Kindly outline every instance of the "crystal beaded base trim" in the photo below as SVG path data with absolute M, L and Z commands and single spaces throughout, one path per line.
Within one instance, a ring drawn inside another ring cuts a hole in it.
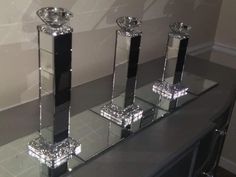
M 181 83 L 178 83 L 173 85 L 165 81 L 158 81 L 156 82 L 155 82 L 152 88 L 152 90 L 153 92 L 158 94 L 168 99 L 176 99 L 183 96 L 187 94 L 187 92 L 188 88 L 184 87 Z
M 32 157 L 36 157 L 41 163 L 45 164 L 49 167 L 52 168 L 56 168 L 58 167 L 72 158 L 72 155 L 78 155 L 81 151 L 81 144 L 75 140 L 71 138 L 70 137 L 66 139 L 59 143 L 53 144 L 46 142 L 44 138 L 40 136 L 40 137 L 37 138 L 28 143 L 28 152 Z
M 143 115 L 143 111 L 139 106 L 135 105 L 134 104 L 129 106 L 125 108 L 124 109 L 112 103 L 108 103 L 110 104 L 107 104 L 102 107 L 100 112 L 101 116 L 102 116 L 124 127 L 131 124 L 132 122 L 136 122 L 137 120 L 141 119 Z
M 37 27 L 39 31 L 46 33 L 50 35 L 55 36 L 63 35 L 68 33 L 72 33 L 73 31 L 73 30 L 70 26 L 64 25 L 60 27 L 56 28 L 46 25 L 40 25 Z

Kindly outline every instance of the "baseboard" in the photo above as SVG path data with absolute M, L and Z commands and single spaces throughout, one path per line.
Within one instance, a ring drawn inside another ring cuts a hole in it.
M 189 46 L 188 53 L 188 54 L 193 55 L 198 55 L 204 53 L 213 49 L 220 52 L 233 56 L 236 56 L 236 47 L 232 47 L 224 44 L 223 43 L 215 42 L 216 43 L 211 42 L 208 42 L 198 45 L 190 47 Z
M 7 106 L 0 108 L 0 112 L 8 110 L 18 106 L 20 106 L 24 104 L 30 103 L 30 102 L 38 100 L 38 98 L 33 98 L 31 99 L 30 99 L 23 101 L 19 103 L 13 104 L 14 105 Z
M 196 46 L 189 47 L 188 52 L 188 54 L 193 55 L 193 56 L 201 54 L 206 52 L 212 50 L 212 47 L 214 43 L 212 42 L 205 42 L 207 43 L 203 43 L 199 45 L 194 45 Z
M 220 166 L 225 169 L 229 171 L 234 174 L 236 174 L 236 163 L 224 157 L 221 157 L 219 165 Z
M 219 51 L 223 53 L 228 54 L 232 56 L 236 56 L 236 48 L 234 47 L 229 46 L 221 43 L 216 42 L 213 46 L 213 49 L 217 51 Z

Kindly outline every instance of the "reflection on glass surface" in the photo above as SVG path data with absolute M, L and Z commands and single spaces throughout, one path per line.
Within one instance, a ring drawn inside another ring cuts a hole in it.
M 183 74 L 185 60 L 189 37 L 189 31 L 191 27 L 181 22 L 176 22 L 172 24 L 171 23 L 170 28 L 171 32 L 168 34 L 168 38 L 166 52 L 164 69 L 162 79 L 161 81 L 157 81 L 153 86 L 153 91 L 166 98 L 170 99 L 174 99 L 178 98 L 187 94 L 187 92 L 185 92 L 189 89 L 187 88 L 183 85 L 181 81 L 182 79 L 182 72 Z M 169 78 L 170 76 L 172 79 L 168 79 L 168 81 L 165 79 Z
M 218 85 L 218 83 L 214 81 L 198 76 L 189 72 L 184 71 L 182 75 L 182 77 L 181 84 L 182 82 L 184 86 L 185 85 L 189 87 L 188 88 L 187 92 L 192 94 L 195 95 L 199 95 Z M 173 79 L 173 77 L 169 77 L 165 79 L 167 80 L 165 81 L 172 81 Z
M 188 86 L 189 88 L 188 92 L 195 95 L 199 95 L 218 85 L 218 83 L 214 81 L 192 74 L 188 72 L 184 72 L 183 74 L 183 78 L 182 80 L 183 84 Z
M 71 117 L 71 126 L 70 131 L 71 129 L 70 135 L 73 139 L 78 140 L 79 140 L 83 149 L 79 155 L 78 156 L 79 158 L 84 160 L 85 161 L 89 159 L 108 148 L 118 142 L 121 141 L 122 128 L 119 126 L 108 120 L 101 117 L 100 115 L 88 110 L 87 110 L 83 112 L 75 115 Z
M 40 77 L 41 89 L 45 94 L 47 93 L 49 94 L 54 92 L 54 74 L 52 74 L 41 69 L 40 73 Z
M 158 107 L 167 111 L 172 112 L 182 106 L 186 104 L 196 98 L 194 95 L 189 94 L 183 97 L 180 97 L 174 100 L 170 100 L 163 97 L 159 97 L 159 101 L 157 105 Z
M 75 115 L 71 117 L 71 137 L 76 140 L 78 140 L 78 137 L 83 148 L 82 152 L 78 156 L 81 160 L 87 161 L 101 152 L 112 146 L 132 134 L 139 131 L 143 128 L 149 125 L 165 115 L 167 112 L 163 110 L 159 109 L 154 109 L 153 106 L 148 103 L 143 102 L 140 100 L 136 101 L 142 104 L 142 109 L 148 110 L 145 115 L 140 119 L 134 122 L 131 122 L 127 127 L 123 127 L 119 125 L 114 121 L 110 121 L 100 115 L 100 110 L 103 106 L 107 104 L 107 103 L 102 104 L 91 109 Z
M 168 112 L 171 112 L 187 103 L 192 100 L 196 98 L 196 96 L 189 94 L 186 95 L 182 97 L 174 99 L 169 99 L 160 95 L 159 95 L 154 92 L 150 91 L 153 87 L 154 83 L 151 83 L 137 89 L 136 92 L 136 97 L 137 97 L 150 103 L 156 106 L 161 110 L 163 110 L 168 111 L 166 112 L 164 112 L 163 116 Z
M 143 111 L 138 104 L 135 103 L 135 93 L 134 93 L 136 85 L 136 78 L 138 66 L 139 54 L 141 38 L 142 31 L 137 30 L 141 23 L 137 18 L 133 17 L 121 17 L 117 19 L 117 23 L 120 28 L 116 33 L 116 44 L 114 64 L 113 79 L 113 83 L 112 100 L 101 108 L 100 114 L 106 118 L 126 128 L 132 122 L 137 121 L 143 117 Z M 123 93 L 126 93 L 121 97 L 118 96 Z M 116 99 L 117 96 L 120 99 Z
M 53 56 L 51 52 L 47 52 L 49 51 L 52 49 L 48 49 L 48 47 L 45 47 L 48 51 L 44 50 L 40 50 L 40 55 L 41 67 L 42 71 L 44 71 L 53 75 L 54 73 L 54 61 Z

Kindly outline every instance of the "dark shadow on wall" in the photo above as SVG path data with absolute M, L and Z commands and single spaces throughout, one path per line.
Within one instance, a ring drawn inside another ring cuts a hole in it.
M 127 1 L 125 0 L 116 0 L 112 5 L 108 11 L 101 17 L 99 21 L 94 24 L 93 30 L 97 28 L 101 22 L 105 19 L 108 25 L 109 24 L 115 24 L 116 19 L 121 16 L 132 16 L 139 17 L 141 20 L 147 12 L 151 9 L 151 7 L 159 3 L 163 3 L 163 0 L 146 0 L 142 1 L 132 0 Z M 220 1 L 222 0 L 211 1 L 213 0 L 208 0 L 208 3 L 204 0 L 185 0 L 181 1 L 177 0 L 168 0 L 170 1 L 165 2 L 164 1 L 165 5 L 162 11 L 163 16 L 157 18 L 167 18 L 167 17 L 173 20 L 174 21 L 182 21 L 192 23 L 190 22 L 192 21 L 188 18 L 192 16 L 192 14 L 197 13 L 198 9 L 203 5 L 204 5 L 215 3 L 219 3 L 217 2 L 216 1 Z M 156 11 L 156 15 L 160 12 Z
M 110 8 L 101 18 L 98 22 L 94 25 L 93 30 L 96 29 L 99 24 L 105 19 L 106 19 L 107 24 L 115 24 L 116 19 L 121 16 L 130 16 L 137 17 L 141 19 L 145 13 L 152 5 L 158 1 L 159 0 L 152 0 L 146 8 L 144 7 L 146 2 L 149 0 L 140 1 L 134 0 L 128 0 L 130 1 L 124 0 L 118 0 L 114 2 Z
M 200 41 L 197 39 L 201 39 L 202 44 L 203 43 L 205 39 L 207 42 L 214 41 L 215 34 L 216 32 L 219 15 L 222 2 L 222 0 L 182 0 L 181 2 L 177 0 L 169 0 L 164 9 L 163 8 L 163 13 L 167 16 L 172 17 L 172 21 L 181 21 L 188 24 L 192 26 L 191 34 L 190 47 L 192 44 L 195 45 Z

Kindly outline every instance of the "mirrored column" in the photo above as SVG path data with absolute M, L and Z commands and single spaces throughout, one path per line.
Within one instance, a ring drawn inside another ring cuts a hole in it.
M 139 98 L 153 104 L 157 107 L 155 119 L 158 119 L 173 111 L 179 107 L 194 99 L 196 97 L 187 93 L 188 88 L 184 85 L 182 81 L 187 48 L 190 35 L 189 36 L 189 31 L 191 27 L 182 23 L 177 22 L 170 25 L 171 30 L 168 35 L 165 60 L 162 76 L 159 80 L 146 85 L 137 89 L 136 94 Z
M 102 116 L 124 127 L 126 127 L 132 123 L 142 118 L 143 112 L 139 105 L 135 104 L 135 96 L 136 78 L 138 66 L 139 55 L 142 32 L 138 29 L 141 23 L 137 18 L 131 17 L 121 17 L 117 19 L 117 23 L 120 29 L 116 31 L 116 44 L 114 64 L 113 81 L 113 85 L 112 98 L 111 102 L 102 107 L 100 112 Z
M 49 7 L 50 8 L 43 8 L 37 11 L 37 15 L 47 24 L 37 26 L 38 32 L 38 38 L 39 46 L 38 44 L 39 58 L 39 81 L 40 115 L 40 136 L 29 143 L 28 147 L 30 155 L 35 157 L 44 164 L 44 172 L 49 176 L 58 176 L 67 172 L 68 168 L 67 165 L 67 161 L 72 158 L 72 156 L 80 153 L 81 149 L 80 143 L 69 137 L 70 104 L 71 88 L 71 73 L 72 37 L 73 29 L 66 24 L 72 16 L 71 12 L 67 11 L 66 9 Z
M 163 74 L 161 81 L 156 82 L 153 86 L 153 92 L 157 93 L 160 95 L 169 99 L 174 99 L 178 98 L 187 94 L 187 92 L 188 88 L 184 86 L 181 82 L 183 73 L 185 60 L 186 58 L 186 54 L 189 38 L 189 32 L 191 28 L 191 27 L 181 22 L 177 22 L 170 25 L 170 29 L 171 31 L 168 35 L 168 39 L 166 52 L 164 69 Z

